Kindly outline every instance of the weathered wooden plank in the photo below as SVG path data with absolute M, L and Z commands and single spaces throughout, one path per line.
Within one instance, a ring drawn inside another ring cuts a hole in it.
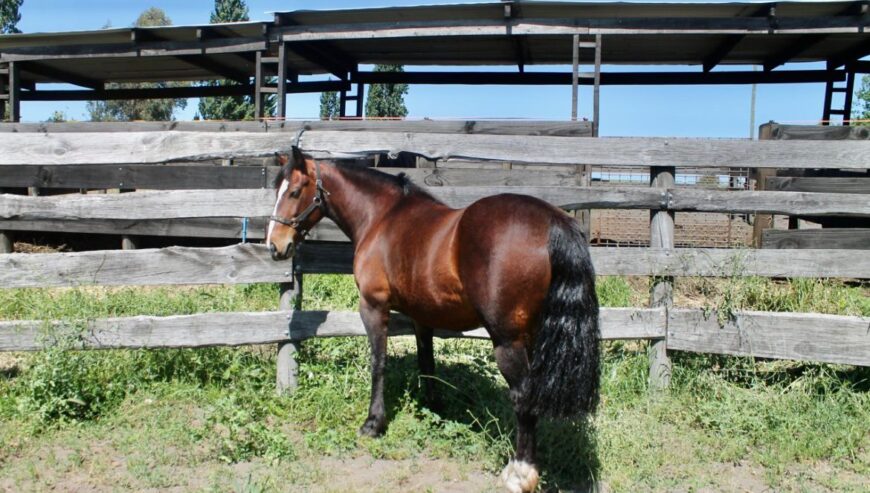
M 870 366 L 870 318 L 801 313 L 737 312 L 721 327 L 716 314 L 699 310 L 673 309 L 668 314 L 667 344 L 669 349 L 709 353 L 784 359 L 791 359 Z
M 451 207 L 464 207 L 481 198 L 506 193 L 530 195 L 566 209 L 666 209 L 678 211 L 751 213 L 762 212 L 796 215 L 837 215 L 870 216 L 870 195 L 852 194 L 826 194 L 795 192 L 767 192 L 696 190 L 683 188 L 661 190 L 633 187 L 518 186 L 431 186 L 428 191 Z M 36 197 L 0 194 L 0 219 L 161 219 L 211 217 L 263 217 L 271 214 L 275 200 L 274 189 L 221 189 L 215 190 L 185 190 L 149 191 L 121 194 L 63 195 Z
M 0 166 L 0 186 L 9 187 L 71 188 L 118 188 L 168 190 L 175 189 L 230 189 L 263 188 L 271 185 L 266 167 L 234 166 L 230 167 L 194 165 L 195 166 L 112 165 L 44 166 L 26 165 L 28 166 Z
M 775 141 L 650 138 L 617 138 L 571 139 L 547 136 L 521 136 L 398 132 L 313 130 L 302 133 L 300 147 L 317 157 L 357 157 L 385 153 L 394 155 L 402 151 L 421 155 L 429 159 L 470 159 L 555 164 L 621 166 L 750 167 L 829 168 L 870 168 L 870 141 Z M 278 152 L 288 152 L 293 140 L 252 132 L 137 132 L 117 133 L 109 140 L 95 133 L 50 133 L 0 133 L 0 165 L 52 164 L 61 165 L 86 164 L 136 164 L 244 157 L 268 156 Z
M 771 249 L 835 249 L 870 250 L 870 229 L 864 228 L 826 228 L 822 229 L 784 230 L 766 229 L 763 233 L 762 248 Z
M 870 278 L 870 256 L 858 256 L 847 250 L 757 250 L 688 248 L 684 249 L 660 250 L 645 248 L 618 248 L 592 247 L 591 252 L 595 270 L 598 275 L 651 276 L 703 276 L 707 277 L 756 276 L 782 278 L 795 277 Z M 351 273 L 353 254 L 351 245 L 346 243 L 326 243 L 322 244 L 303 244 L 299 253 L 299 266 L 305 273 Z
M 46 219 L 28 220 L 0 220 L 0 230 L 19 231 L 50 232 L 147 236 L 214 238 L 242 238 L 244 218 L 188 218 L 186 219 L 139 220 L 93 219 L 65 219 L 51 220 Z M 312 239 L 319 239 L 327 241 L 350 241 L 332 224 L 321 223 L 312 233 Z M 246 233 L 247 240 L 261 240 L 265 237 L 266 217 L 248 218 Z
M 671 190 L 667 208 L 678 211 L 689 211 L 747 213 L 767 213 L 793 215 L 813 215 L 817 216 L 836 215 L 865 216 L 870 215 L 870 195 L 854 194 L 826 193 L 751 191 L 731 191 L 682 188 Z
M 654 391 L 660 391 L 669 387 L 672 373 L 672 363 L 667 353 L 666 341 L 661 340 L 651 343 L 649 351 L 649 387 Z M 674 249 L 675 216 L 673 212 L 665 210 L 650 211 L 650 247 L 658 249 Z M 654 279 L 650 292 L 650 307 L 670 308 L 673 304 L 673 276 L 659 276 Z M 650 187 L 666 190 L 675 186 L 675 167 L 652 167 L 650 171 Z
M 90 320 L 79 323 L 53 321 L 0 321 L 0 351 L 26 351 L 42 349 L 62 341 L 75 347 L 100 349 L 117 348 L 154 348 L 228 346 L 296 341 L 317 337 L 364 336 L 365 330 L 357 312 L 297 311 L 205 313 L 191 315 L 159 317 L 143 316 Z M 599 317 L 602 339 L 644 339 L 664 337 L 666 317 L 664 310 L 624 308 L 601 308 Z M 414 329 L 411 319 L 395 312 L 390 319 L 390 336 L 411 335 Z M 439 337 L 489 338 L 485 329 L 475 329 L 462 333 L 438 330 L 435 335 Z
M 366 131 L 401 132 L 405 131 L 420 132 L 513 135 L 577 136 L 591 136 L 591 123 L 586 121 L 521 121 L 475 120 L 366 120 L 294 121 L 258 122 L 252 121 L 200 122 L 82 122 L 0 123 L 0 132 L 37 133 L 108 132 L 116 133 L 123 132 L 183 131 L 188 132 L 274 132 L 295 133 L 301 129 L 310 130 Z
M 264 245 L 241 244 L 220 248 L 193 248 L 177 247 L 123 251 L 104 251 L 40 254 L 0 254 L 0 288 L 106 285 L 231 284 L 265 282 L 284 282 L 291 277 L 290 262 L 273 262 Z M 858 255 L 848 250 L 744 250 L 722 249 L 676 249 L 672 250 L 591 248 L 592 258 L 598 275 L 687 276 L 724 277 L 750 275 L 769 277 L 821 277 L 870 278 L 870 257 Z M 350 243 L 305 243 L 300 248 L 298 262 L 303 273 L 351 273 L 353 253 Z
M 769 123 L 761 126 L 763 132 L 767 131 L 770 139 L 783 140 L 865 140 L 870 139 L 870 127 L 855 125 L 850 126 L 832 125 L 794 125 L 773 123 Z
M 6 288 L 35 286 L 130 285 L 199 284 L 226 284 L 287 281 L 291 275 L 289 262 L 280 263 L 272 261 L 264 245 L 241 244 L 220 248 L 192 248 L 176 247 L 122 251 L 99 251 L 72 253 L 38 254 L 14 254 L 0 255 L 0 287 Z
M 870 194 L 870 174 L 866 177 L 770 177 L 766 178 L 766 190 L 801 192 L 828 193 L 837 193 Z
M 762 141 L 715 139 L 626 138 L 560 139 L 549 137 L 528 137 L 522 138 L 488 135 L 446 135 L 411 133 L 315 131 L 303 133 L 301 145 L 305 151 L 319 157 L 352 157 L 380 153 L 396 154 L 401 151 L 410 152 L 431 159 L 470 159 L 526 162 L 533 163 L 620 166 L 734 167 L 847 168 L 870 168 L 870 141 L 808 142 L 796 141 L 786 142 L 770 140 Z

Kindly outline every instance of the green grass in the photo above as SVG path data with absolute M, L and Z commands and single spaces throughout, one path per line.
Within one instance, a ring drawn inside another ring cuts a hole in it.
M 390 427 L 385 437 L 374 441 L 355 434 L 366 413 L 369 390 L 368 347 L 364 338 L 306 340 L 299 354 L 300 387 L 292 397 L 274 395 L 274 348 L 78 351 L 61 346 L 36 353 L 0 356 L 14 361 L 0 366 L 0 478 L 10 478 L 9 489 L 47 489 L 70 479 L 77 471 L 88 470 L 109 489 L 171 488 L 210 490 L 263 491 L 331 485 L 336 479 L 335 465 L 320 465 L 324 457 L 367 457 L 403 461 L 439 460 L 461 465 L 466 474 L 498 472 L 512 450 L 513 417 L 503 380 L 496 370 L 488 341 L 439 340 L 436 347 L 438 387 L 446 402 L 439 415 L 421 405 L 415 350 L 411 338 L 391 339 L 386 392 Z M 546 485 L 567 487 L 601 479 L 614 491 L 739 489 L 727 481 L 734 477 L 783 490 L 858 491 L 870 474 L 870 372 L 866 368 L 675 353 L 671 391 L 654 396 L 647 390 L 647 345 L 629 340 L 605 344 L 602 407 L 591 422 L 542 422 L 538 441 Z M 38 290 L 0 290 L 0 319 L 62 319 L 77 321 L 95 317 L 276 309 L 278 288 L 272 284 L 234 287 Z M 850 286 L 834 281 L 773 281 L 750 279 L 717 281 L 677 280 L 677 298 L 699 299 L 702 306 L 781 311 L 816 311 L 870 316 L 866 286 Z M 359 299 L 350 276 L 305 276 L 305 309 L 355 309 Z M 613 277 L 599 279 L 598 290 L 602 306 L 636 306 L 647 297 L 647 282 Z M 423 474 L 411 466 L 401 477 Z M 204 478 L 201 483 L 189 483 L 198 474 Z M 383 487 L 398 479 L 388 476 Z

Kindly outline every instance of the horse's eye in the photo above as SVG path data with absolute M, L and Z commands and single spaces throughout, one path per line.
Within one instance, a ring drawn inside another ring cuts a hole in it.
M 298 198 L 301 194 L 301 189 L 296 189 L 292 191 L 289 194 L 290 197 L 295 199 Z

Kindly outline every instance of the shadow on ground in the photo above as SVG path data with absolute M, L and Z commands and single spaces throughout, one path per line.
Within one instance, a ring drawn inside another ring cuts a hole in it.
M 482 433 L 492 442 L 503 433 L 511 437 L 512 444 L 515 436 L 515 418 L 503 378 L 492 374 L 491 366 L 482 361 L 459 363 L 439 361 L 436 353 L 436 394 L 442 400 L 434 411 L 444 419 L 464 424 Z M 584 418 L 571 421 L 543 420 L 538 425 L 538 464 L 543 476 L 544 491 L 568 490 L 582 492 L 595 492 L 600 468 L 597 451 L 596 432 L 593 424 Z M 400 397 L 407 391 L 411 390 L 420 407 L 428 407 L 423 392 L 415 353 L 388 358 L 385 379 L 385 395 L 388 417 L 391 421 L 401 407 Z M 505 456 L 503 460 L 505 464 L 510 457 Z

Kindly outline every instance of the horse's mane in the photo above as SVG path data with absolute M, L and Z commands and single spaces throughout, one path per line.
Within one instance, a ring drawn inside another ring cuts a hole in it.
M 350 162 L 335 161 L 335 167 L 341 171 L 351 174 L 355 181 L 364 181 L 375 184 L 379 184 L 399 188 L 404 196 L 419 195 L 439 203 L 440 201 L 417 185 L 404 173 L 392 175 L 367 166 Z M 304 155 L 295 148 L 293 154 L 289 159 L 289 163 L 284 165 L 273 181 L 273 188 L 278 188 L 282 180 L 286 178 L 292 169 L 299 161 L 304 159 Z

